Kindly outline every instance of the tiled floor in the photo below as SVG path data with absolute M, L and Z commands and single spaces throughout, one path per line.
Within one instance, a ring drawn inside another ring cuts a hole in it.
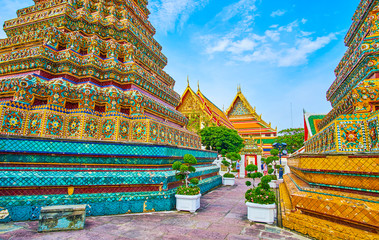
M 90 217 L 86 219 L 86 225 L 84 230 L 67 232 L 39 233 L 36 232 L 38 222 L 22 222 L 0 225 L 0 240 L 10 239 L 14 240 L 19 239 L 23 239 L 27 240 L 32 239 L 61 240 L 68 239 L 91 240 L 114 239 L 173 239 L 184 240 L 188 239 L 192 240 L 197 239 L 228 239 L 232 240 L 257 239 L 284 239 L 288 240 L 305 239 L 304 237 L 277 227 L 265 224 L 251 223 L 247 220 L 247 210 L 244 201 L 244 194 L 247 189 L 243 179 L 237 179 L 236 186 L 230 187 L 221 187 L 205 195 L 201 199 L 201 207 L 197 212 L 193 214 L 185 212 L 164 212 L 144 214 L 95 217 Z

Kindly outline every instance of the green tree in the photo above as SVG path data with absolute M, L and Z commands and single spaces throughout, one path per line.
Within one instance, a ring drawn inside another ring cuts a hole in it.
M 238 134 L 236 130 L 229 129 L 224 126 L 219 126 L 217 127 L 206 127 L 200 130 L 201 141 L 204 146 L 209 150 L 211 149 L 217 151 L 224 156 L 227 153 L 239 153 L 244 146 L 243 140 Z
M 304 129 L 302 128 L 288 128 L 290 129 L 285 129 L 280 131 L 278 134 L 279 135 L 275 140 L 275 142 L 280 143 L 285 143 L 287 144 L 287 148 L 288 153 L 292 153 L 296 151 L 301 148 L 304 144 Z

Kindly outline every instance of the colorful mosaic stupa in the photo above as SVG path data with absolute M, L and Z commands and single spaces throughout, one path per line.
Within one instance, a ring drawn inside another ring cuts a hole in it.
M 319 239 L 379 239 L 379 147 L 378 134 L 379 126 L 378 121 L 379 111 L 379 68 L 378 64 L 379 52 L 379 0 L 362 0 L 359 5 L 353 17 L 353 23 L 345 38 L 345 43 L 348 49 L 335 71 L 336 79 L 327 92 L 327 99 L 331 102 L 333 109 L 326 115 L 305 116 L 305 121 L 310 132 L 306 137 L 310 137 L 305 143 L 305 152 L 294 156 L 288 159 L 288 165 L 292 172 L 284 176 L 284 183 L 280 185 L 281 209 L 283 226 L 293 229 Z
M 161 47 L 154 39 L 155 29 L 148 20 L 147 0 L 35 0 L 35 5 L 17 11 L 17 18 L 5 22 L 4 29 L 8 38 L 0 40 L 0 208 L 8 214 L 1 221 L 37 220 L 41 206 L 67 204 L 87 204 L 87 215 L 97 215 L 166 210 L 174 208 L 174 188 L 179 184 L 170 168 L 172 163 L 187 154 L 193 154 L 198 160 L 197 172 L 192 175 L 201 178 L 200 185 L 202 192 L 210 190 L 221 183 L 221 178 L 217 174 L 219 169 L 209 164 L 217 157 L 217 153 L 200 150 L 200 137 L 186 129 L 188 119 L 174 108 L 180 103 L 180 96 L 173 89 L 175 82 L 163 69 L 167 63 L 166 57 L 161 53 Z
M 245 142 L 245 147 L 243 150 L 244 153 L 256 153 L 255 144 L 260 148 L 260 154 L 265 155 L 270 155 L 270 151 L 273 147 L 272 146 L 277 135 L 277 129 L 273 129 L 270 123 L 266 123 L 262 118 L 262 114 L 258 115 L 255 108 L 256 107 L 252 108 L 250 104 L 246 99 L 241 90 L 241 87 L 238 87 L 236 95 L 230 106 L 226 111 L 226 115 Z

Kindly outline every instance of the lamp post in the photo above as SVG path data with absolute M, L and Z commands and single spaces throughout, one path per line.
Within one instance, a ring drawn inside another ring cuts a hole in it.
M 279 179 L 282 179 L 283 177 L 283 169 L 281 163 L 282 165 L 281 161 L 281 157 L 284 155 L 287 155 L 287 149 L 286 151 L 287 144 L 285 143 L 274 143 L 273 146 L 274 148 L 278 149 L 279 153 L 279 155 L 278 153 L 280 163 L 279 174 Z

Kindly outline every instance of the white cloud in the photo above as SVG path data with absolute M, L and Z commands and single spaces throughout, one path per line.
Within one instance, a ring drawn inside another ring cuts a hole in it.
M 332 33 L 326 36 L 318 37 L 313 40 L 310 38 L 301 38 L 296 41 L 295 46 L 289 47 L 287 48 L 277 49 L 271 45 L 267 44 L 258 48 L 260 49 L 252 53 L 244 56 L 239 60 L 246 62 L 254 62 L 252 61 L 261 62 L 268 62 L 273 63 L 280 67 L 298 66 L 307 62 L 309 55 L 329 44 L 332 40 L 336 39 L 336 34 Z
M 333 40 L 336 39 L 335 33 L 331 33 L 326 36 L 318 37 L 314 40 L 307 38 L 302 38 L 297 40 L 295 46 L 291 48 L 284 50 L 278 60 L 278 66 L 297 66 L 303 64 L 307 62 L 307 57 L 314 52 L 322 48 L 328 44 Z
M 300 31 L 301 36 L 309 36 L 313 34 L 315 32 L 312 32 Z
M 229 5 L 222 10 L 215 18 L 216 22 L 220 22 L 223 24 L 229 21 L 234 22 L 232 30 L 224 34 L 210 34 L 200 37 L 205 47 L 205 52 L 210 55 L 211 59 L 214 53 L 221 52 L 228 52 L 234 54 L 240 54 L 254 49 L 258 45 L 257 41 L 264 41 L 265 36 L 260 36 L 256 34 L 248 34 L 253 31 L 252 27 L 256 16 L 255 12 L 257 8 L 255 4 L 256 0 L 240 0 L 235 3 Z M 246 37 L 240 39 L 244 34 Z
M 158 31 L 165 33 L 173 30 L 178 26 L 182 27 L 189 18 L 192 13 L 199 8 L 203 7 L 207 4 L 209 0 L 179 0 L 181 1 L 173 0 L 151 0 L 148 5 L 151 12 L 151 19 L 152 24 L 156 27 Z
M 279 10 L 281 9 L 277 10 L 273 12 L 272 12 L 270 16 L 272 17 L 281 16 L 285 14 L 287 12 L 284 10 Z
M 226 39 L 223 39 L 219 41 L 215 44 L 217 45 L 209 46 L 206 50 L 206 51 L 208 54 L 212 54 L 218 52 L 222 52 L 226 50 L 230 43 L 230 40 Z
M 285 26 L 282 26 L 277 29 L 280 31 L 292 32 L 294 28 L 298 27 L 299 26 L 298 21 L 299 20 L 296 20 L 292 22 Z
M 218 15 L 218 16 L 222 18 L 223 21 L 227 21 L 236 16 L 241 16 L 242 14 L 244 18 L 245 17 L 249 15 L 249 13 L 257 10 L 257 8 L 255 4 L 256 0 L 239 0 L 239 1 L 224 8 Z
M 245 38 L 245 39 L 231 43 L 230 48 L 229 46 L 228 51 L 235 54 L 239 54 L 244 52 L 247 51 L 252 51 L 258 44 L 258 43 L 249 38 Z
M 231 61 L 238 62 L 267 62 L 275 65 L 279 67 L 289 67 L 302 65 L 307 63 L 310 55 L 329 44 L 332 40 L 336 39 L 336 33 L 331 33 L 325 36 L 315 37 L 311 37 L 313 32 L 302 31 L 299 26 L 299 21 L 295 20 L 284 26 L 277 26 L 269 28 L 261 35 L 254 33 L 245 33 L 242 38 L 234 30 L 224 36 L 214 35 L 207 35 L 204 39 L 205 51 L 212 59 L 214 54 L 221 53 L 228 54 Z M 283 41 L 281 39 L 283 34 Z
M 279 31 L 271 30 L 266 30 L 265 32 L 265 36 L 269 37 L 271 40 L 275 41 L 279 41 L 280 39 L 280 33 Z
M 314 36 L 314 32 L 303 31 L 301 27 L 306 23 L 307 19 L 297 19 L 283 25 L 275 24 L 268 27 L 263 33 L 254 31 L 254 22 L 258 14 L 255 0 L 240 0 L 235 3 L 231 4 L 223 9 L 216 17 L 214 23 L 216 23 L 206 35 L 197 38 L 204 48 L 204 53 L 213 58 L 217 55 L 223 56 L 229 63 L 234 64 L 240 62 L 264 62 L 281 67 L 289 67 L 302 65 L 307 63 L 310 55 L 324 47 L 336 38 L 337 33 L 333 33 L 323 36 Z M 272 16 L 280 16 L 284 14 L 285 10 L 278 10 L 272 13 Z

